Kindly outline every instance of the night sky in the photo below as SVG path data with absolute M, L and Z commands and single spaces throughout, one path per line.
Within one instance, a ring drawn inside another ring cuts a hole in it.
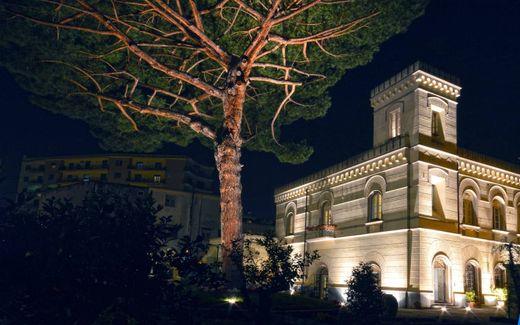
M 243 188 L 244 210 L 259 218 L 274 220 L 273 190 L 277 187 L 334 164 L 369 149 L 372 144 L 372 114 L 369 99 L 371 89 L 415 61 L 420 60 L 460 78 L 462 89 L 458 107 L 458 145 L 462 147 L 517 164 L 520 156 L 520 103 L 520 63 L 520 1 L 450 1 L 432 0 L 424 15 L 415 21 L 406 33 L 394 37 L 382 45 L 380 51 L 368 65 L 350 71 L 331 91 L 333 105 L 325 118 L 306 122 L 298 122 L 284 129 L 283 136 L 295 139 L 306 139 L 316 150 L 307 163 L 298 166 L 279 163 L 274 155 L 245 151 L 243 157 Z M 43 156 L 84 154 L 101 152 L 85 123 L 48 112 L 30 105 L 27 93 L 20 89 L 5 70 L 0 70 L 0 99 L 2 114 L 0 118 L 0 154 L 7 162 L 9 180 L 0 185 L 0 195 L 9 195 L 17 176 L 16 168 L 22 155 Z M 169 144 L 158 153 L 167 154 L 187 154 L 202 163 L 214 165 L 212 152 L 197 143 L 185 148 Z

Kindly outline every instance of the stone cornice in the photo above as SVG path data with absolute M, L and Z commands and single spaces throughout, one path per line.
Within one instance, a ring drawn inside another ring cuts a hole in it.
M 406 148 L 402 148 L 395 151 L 382 155 L 378 157 L 342 170 L 339 172 L 326 176 L 314 181 L 275 195 L 275 202 L 276 204 L 302 197 L 306 195 L 306 191 L 310 194 L 318 192 L 364 177 L 381 172 L 399 165 L 405 164 L 407 160 L 406 155 Z
M 371 103 L 372 107 L 377 108 L 381 107 L 395 98 L 409 91 L 420 88 L 448 99 L 455 101 L 460 95 L 460 87 L 446 81 L 440 78 L 423 71 L 419 70 L 391 86 L 387 87 L 385 90 L 375 94 L 371 99 Z
M 515 187 L 520 188 L 520 175 L 510 172 L 498 169 L 498 168 L 473 161 L 466 159 L 460 158 L 459 168 L 459 172 L 466 175 L 475 177 L 479 178 L 483 180 L 494 182 Z

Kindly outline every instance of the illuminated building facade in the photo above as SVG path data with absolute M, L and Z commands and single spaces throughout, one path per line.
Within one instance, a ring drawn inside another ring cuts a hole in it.
M 485 304 L 495 304 L 494 288 L 504 287 L 507 277 L 501 257 L 493 248 L 505 241 L 517 241 L 520 234 L 520 168 L 457 147 L 457 99 L 461 89 L 456 79 L 421 63 L 415 63 L 375 88 L 371 94 L 374 127 L 373 148 L 353 158 L 282 187 L 275 191 L 277 235 L 301 252 L 318 249 L 322 259 L 309 268 L 304 286 L 323 298 L 342 299 L 352 268 L 362 261 L 371 263 L 379 278 L 381 288 L 396 297 L 400 307 L 427 307 L 437 304 L 464 305 L 466 292 L 474 290 Z
M 104 188 L 133 197 L 138 197 L 149 191 L 157 203 L 163 207 L 159 215 L 169 215 L 173 217 L 172 222 L 184 226 L 179 230 L 178 237 L 188 235 L 193 238 L 199 235 L 209 238 L 219 237 L 220 221 L 219 196 L 214 194 L 213 181 L 214 168 L 200 164 L 185 156 L 140 155 L 122 154 L 105 154 L 101 155 L 33 158 L 23 158 L 18 185 L 18 193 L 27 192 L 36 194 L 40 202 L 52 197 L 70 199 L 75 203 L 80 203 L 88 192 Z

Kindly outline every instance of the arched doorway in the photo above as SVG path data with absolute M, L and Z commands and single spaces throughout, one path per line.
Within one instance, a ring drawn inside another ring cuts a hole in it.
M 450 290 L 449 286 L 450 280 L 450 276 L 449 261 L 447 257 L 443 255 L 439 255 L 434 258 L 433 263 L 433 287 L 434 303 L 446 303 L 450 301 Z
M 324 300 L 327 299 L 328 295 L 328 268 L 324 265 L 322 265 L 316 274 L 315 283 L 315 296 L 319 298 Z

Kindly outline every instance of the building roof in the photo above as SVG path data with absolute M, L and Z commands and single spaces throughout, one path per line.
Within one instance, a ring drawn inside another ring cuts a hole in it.
M 417 71 L 422 71 L 436 76 L 442 79 L 455 85 L 460 85 L 460 80 L 456 77 L 427 64 L 420 61 L 417 61 L 404 69 L 395 75 L 391 77 L 371 90 L 371 97 L 376 95 L 391 87 L 400 81 L 411 75 Z

